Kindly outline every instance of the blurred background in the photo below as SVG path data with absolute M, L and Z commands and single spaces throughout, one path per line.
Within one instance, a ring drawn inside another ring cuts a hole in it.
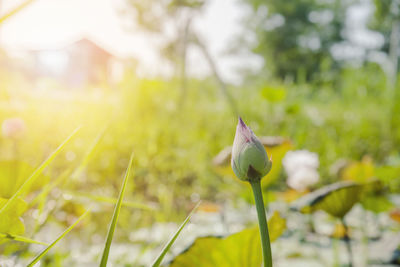
M 400 86 L 398 81 L 400 46 L 400 0 L 298 0 L 294 1 L 220 0 L 0 0 L 0 119 L 2 133 L 0 140 L 0 200 L 8 200 L 29 176 L 75 128 L 82 127 L 72 141 L 66 146 L 25 195 L 26 209 L 15 217 L 23 226 L 13 232 L 49 243 L 89 207 L 93 209 L 89 218 L 42 262 L 42 266 L 97 266 L 115 203 L 130 156 L 134 152 L 134 174 L 129 183 L 111 254 L 112 266 L 147 266 L 177 226 L 200 199 L 202 203 L 190 226 L 183 233 L 172 254 L 178 254 L 198 236 L 213 234 L 224 235 L 233 233 L 257 222 L 250 187 L 234 177 L 229 165 L 230 150 L 239 114 L 262 140 L 273 161 L 273 170 L 262 182 L 270 211 L 279 210 L 287 221 L 287 231 L 275 245 L 277 266 L 347 266 L 344 242 L 347 235 L 340 232 L 339 221 L 323 212 L 316 213 L 315 230 L 302 229 L 309 217 L 289 212 L 290 205 L 298 198 L 320 187 L 345 180 L 361 183 L 378 179 L 382 190 L 369 201 L 358 201 L 348 215 L 348 223 L 354 234 L 354 266 L 371 266 L 391 262 L 399 245 L 400 137 Z M 25 262 L 42 248 L 0 239 L 0 266 L 24 266 Z M 12 231 L 4 225 L 0 232 Z

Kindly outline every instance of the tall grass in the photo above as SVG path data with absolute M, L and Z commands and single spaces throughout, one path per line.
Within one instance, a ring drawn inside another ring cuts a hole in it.
M 110 250 L 113 237 L 121 208 L 125 191 L 129 176 L 130 176 L 132 166 L 133 158 L 133 154 L 132 152 L 130 159 L 125 175 L 119 196 L 117 201 L 109 228 L 106 241 L 101 260 L 100 265 L 100 267 L 106 267 L 107 265 Z

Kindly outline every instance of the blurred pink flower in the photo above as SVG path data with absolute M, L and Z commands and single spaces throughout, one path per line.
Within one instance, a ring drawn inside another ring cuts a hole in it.
M 2 124 L 2 135 L 7 138 L 17 138 L 21 137 L 24 133 L 26 129 L 25 122 L 20 118 L 10 118 L 5 120 L 4 120 Z

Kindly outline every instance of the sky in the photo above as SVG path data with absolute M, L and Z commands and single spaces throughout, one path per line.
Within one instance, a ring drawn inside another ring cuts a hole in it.
M 12 50 L 48 48 L 55 48 L 64 46 L 84 36 L 91 38 L 118 56 L 123 57 L 135 57 L 139 62 L 139 76 L 152 76 L 160 74 L 171 75 L 171 69 L 169 65 L 162 61 L 158 53 L 160 44 L 133 24 L 132 28 L 132 18 L 127 14 L 123 15 L 125 0 L 37 0 L 17 15 L 4 23 L 0 29 L 0 41 L 2 45 Z M 200 15 L 196 17 L 193 23 L 195 28 L 206 41 L 212 56 L 216 59 L 217 65 L 223 78 L 228 81 L 235 83 L 241 81 L 236 72 L 237 67 L 246 65 L 253 68 L 258 68 L 263 64 L 257 56 L 241 55 L 225 55 L 229 45 L 242 30 L 241 22 L 246 10 L 235 0 L 211 0 Z M 210 69 L 199 51 L 190 47 L 188 57 L 188 71 L 190 75 L 201 77 L 210 73 Z M 22 0 L 0 0 L 2 3 L 1 10 L 2 15 Z

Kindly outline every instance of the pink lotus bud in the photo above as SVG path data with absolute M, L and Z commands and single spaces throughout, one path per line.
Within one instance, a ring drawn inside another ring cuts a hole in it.
M 268 155 L 260 141 L 254 134 L 250 128 L 245 124 L 240 117 L 239 120 L 233 145 L 231 162 L 232 168 L 237 177 L 242 180 L 249 181 L 258 181 L 267 174 L 270 170 L 272 166 L 272 162 L 268 159 Z

